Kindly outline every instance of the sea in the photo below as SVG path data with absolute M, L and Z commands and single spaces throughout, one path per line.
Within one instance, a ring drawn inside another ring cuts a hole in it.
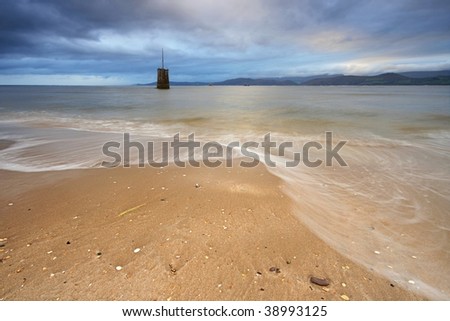
M 168 162 L 174 165 L 174 152 L 170 144 L 177 138 L 185 143 L 190 135 L 204 147 L 206 143 L 224 147 L 224 153 L 216 154 L 216 159 L 256 159 L 283 182 L 283 190 L 292 200 L 294 214 L 319 237 L 346 257 L 386 277 L 393 282 L 434 300 L 450 300 L 450 86 L 288 86 L 284 87 L 232 86 L 172 87 L 169 91 L 142 86 L 106 87 L 74 86 L 0 86 L 0 170 L 29 172 L 112 167 L 113 154 L 122 156 L 113 166 L 151 166 L 148 142 L 152 142 L 153 161 L 162 161 L 165 141 L 170 150 Z M 204 166 L 205 153 L 201 147 L 192 152 L 182 149 L 179 161 L 195 158 Z M 146 154 L 142 155 L 138 147 L 133 147 L 128 160 L 123 155 L 127 141 L 144 145 Z M 231 154 L 225 153 L 232 142 L 246 148 L 231 148 Z M 269 137 L 272 143 L 262 144 Z M 297 153 L 299 162 L 293 163 Z

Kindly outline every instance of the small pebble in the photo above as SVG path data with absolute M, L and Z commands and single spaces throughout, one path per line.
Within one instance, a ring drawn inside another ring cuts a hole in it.
M 348 296 L 344 294 L 345 295 L 341 295 L 340 298 L 346 301 L 349 301 L 349 297 Z
M 117 266 L 114 268 L 118 271 L 122 270 L 122 266 Z
M 9 205 L 7 206 L 11 206 L 15 205 L 11 202 L 7 204 Z
M 331 283 L 326 279 L 324 279 L 316 277 L 314 277 L 314 276 L 310 278 L 310 282 L 317 285 L 322 286 L 327 286 Z
M 139 253 L 141 249 L 140 248 L 136 248 L 136 250 L 135 248 L 133 252 L 135 253 Z
M 381 254 L 379 251 L 374 251 L 374 253 L 378 255 Z
M 409 280 L 408 283 L 413 284 L 415 284 L 415 281 L 411 280 Z
M 270 267 L 269 270 L 271 272 L 277 273 L 281 273 L 280 269 L 277 267 Z
M 199 188 L 200 186 L 197 182 L 195 185 L 195 188 Z

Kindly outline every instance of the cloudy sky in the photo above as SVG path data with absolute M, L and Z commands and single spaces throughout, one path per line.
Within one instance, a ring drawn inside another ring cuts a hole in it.
M 0 84 L 128 84 L 153 82 L 156 78 L 156 69 L 160 63 L 161 47 L 165 50 L 166 66 L 170 69 L 171 81 L 216 81 L 238 77 L 298 76 L 327 73 L 366 74 L 401 71 L 450 69 L 450 0 L 444 0 L 248 0 L 39 0 L 1 0 L 0 5 Z

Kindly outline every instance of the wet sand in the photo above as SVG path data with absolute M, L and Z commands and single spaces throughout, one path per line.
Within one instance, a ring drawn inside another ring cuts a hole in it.
M 0 139 L 0 150 L 2 150 L 6 149 L 15 144 L 15 141 L 3 139 Z
M 283 192 L 282 181 L 270 174 L 262 165 L 251 169 L 235 168 L 133 168 L 77 170 L 56 172 L 28 173 L 0 171 L 3 188 L 0 197 L 0 276 L 0 300 L 354 300 L 421 300 L 425 298 L 401 288 L 394 282 L 384 278 L 342 256 L 310 232 L 294 215 L 292 203 Z M 310 283 L 310 276 L 329 279 L 329 286 L 321 286 Z

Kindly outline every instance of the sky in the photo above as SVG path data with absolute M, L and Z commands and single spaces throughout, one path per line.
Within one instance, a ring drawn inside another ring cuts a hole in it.
M 257 78 L 287 76 L 304 76 L 320 74 L 351 74 L 356 75 L 406 71 L 450 69 L 450 0 L 444 0 L 267 0 L 66 0 L 1 0 L 0 5 L 0 84 L 97 85 L 122 85 L 154 82 L 161 62 L 161 48 L 165 53 L 165 66 L 170 69 L 170 81 L 204 81 L 209 82 L 241 77 Z

